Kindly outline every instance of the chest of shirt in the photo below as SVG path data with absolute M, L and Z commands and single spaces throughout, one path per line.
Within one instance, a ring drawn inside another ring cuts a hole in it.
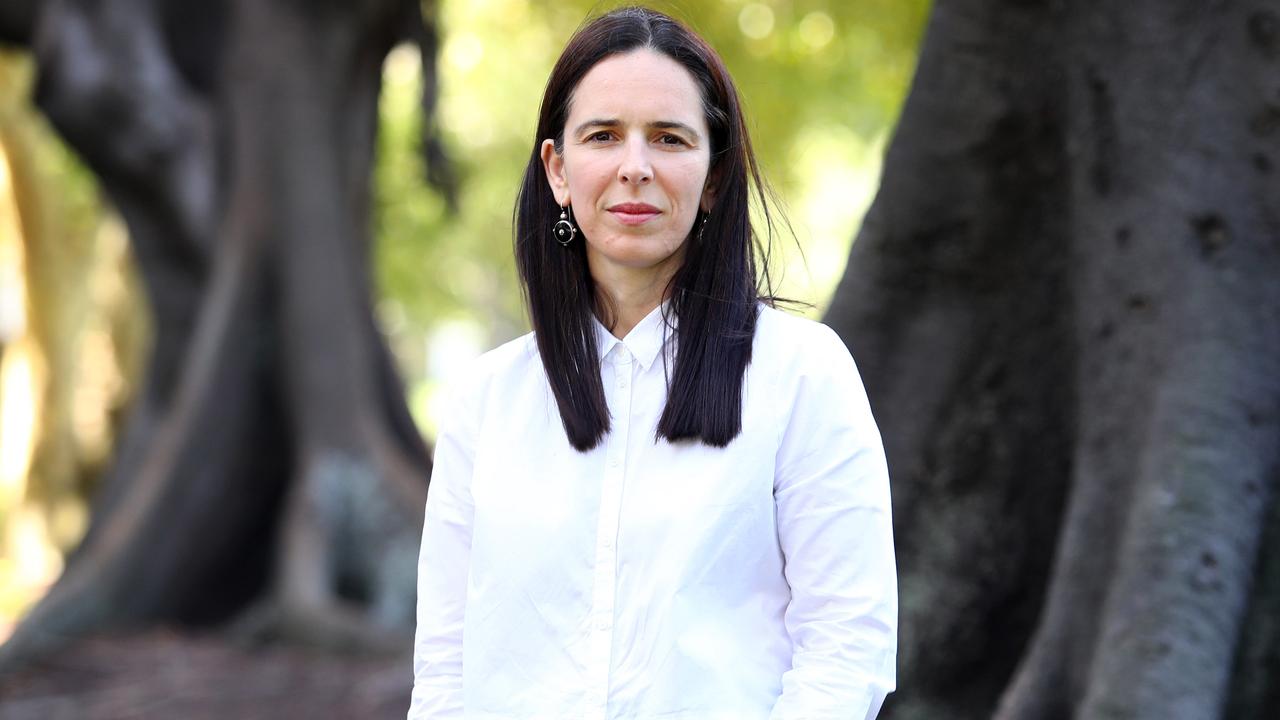
M 472 483 L 477 533 L 501 532 L 504 542 L 563 543 L 565 553 L 594 546 L 600 540 L 601 512 L 609 515 L 604 525 L 617 527 L 618 535 L 646 536 L 677 535 L 690 542 L 743 523 L 772 525 L 774 465 L 780 437 L 778 400 L 769 379 L 750 366 L 744 386 L 741 434 L 725 448 L 713 448 L 698 442 L 655 440 L 656 428 L 666 401 L 667 385 L 660 358 L 648 368 L 609 357 L 602 363 L 601 374 L 611 418 L 611 430 L 597 447 L 583 454 L 569 445 L 545 376 L 535 370 L 507 378 L 490 394 L 482 415 Z

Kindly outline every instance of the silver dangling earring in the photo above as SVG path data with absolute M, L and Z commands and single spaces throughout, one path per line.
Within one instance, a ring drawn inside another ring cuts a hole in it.
M 704 216 L 702 221 L 699 227 L 697 238 L 697 242 L 701 243 L 703 239 L 703 233 L 704 233 L 707 221 L 709 218 L 709 210 Z
M 569 206 L 564 206 L 562 210 L 559 221 L 553 226 L 553 234 L 558 242 L 563 246 L 568 246 L 576 236 L 578 230 L 567 213 Z

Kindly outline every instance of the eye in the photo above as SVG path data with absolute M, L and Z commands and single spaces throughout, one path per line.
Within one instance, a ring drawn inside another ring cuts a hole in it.
M 599 131 L 588 136 L 587 140 L 590 142 L 605 142 L 611 139 L 612 134 L 608 131 Z
M 671 134 L 664 134 L 659 137 L 659 144 L 676 145 L 681 145 L 686 144 L 684 140 L 678 136 Z

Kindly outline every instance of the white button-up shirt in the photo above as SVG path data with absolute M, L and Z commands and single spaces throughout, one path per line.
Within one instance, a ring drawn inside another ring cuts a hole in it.
M 456 385 L 436 445 L 419 567 L 417 624 L 411 718 L 685 720 L 870 720 L 895 684 L 897 602 L 888 477 L 881 440 L 852 358 L 839 338 L 823 325 L 763 306 L 744 383 L 742 434 L 725 448 L 655 439 L 677 343 L 658 308 L 619 341 L 597 323 L 602 376 L 612 427 L 597 448 L 582 454 L 569 445 L 531 333 L 488 353 Z

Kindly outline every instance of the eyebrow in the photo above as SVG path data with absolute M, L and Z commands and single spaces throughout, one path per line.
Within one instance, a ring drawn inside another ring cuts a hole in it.
M 675 121 L 655 121 L 647 124 L 651 128 L 680 130 L 695 139 L 700 139 L 699 133 L 693 128 L 687 124 Z M 594 118 L 581 123 L 575 130 L 574 135 L 578 136 L 587 129 L 593 127 L 615 127 L 622 124 L 618 118 Z

